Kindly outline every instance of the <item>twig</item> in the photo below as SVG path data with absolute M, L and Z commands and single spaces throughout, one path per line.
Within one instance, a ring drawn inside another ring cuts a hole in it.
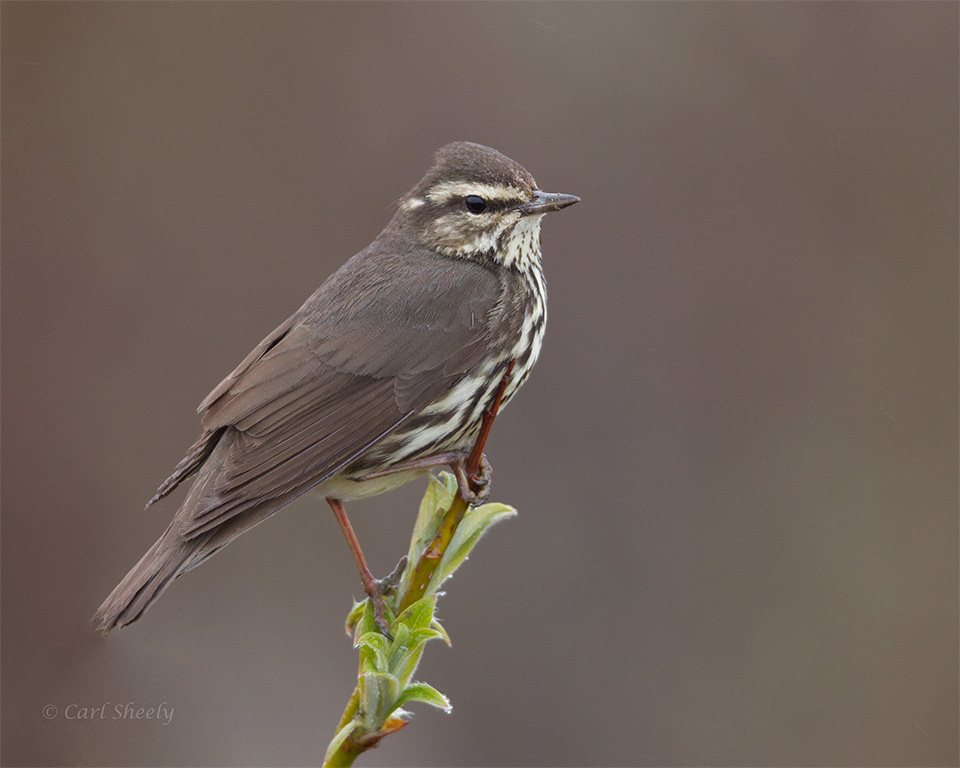
M 396 597 L 396 615 L 407 617 L 398 622 L 396 642 L 377 631 L 369 601 L 357 605 L 351 614 L 355 619 L 348 619 L 348 627 L 360 621 L 357 633 L 361 647 L 360 679 L 345 709 L 335 737 L 328 750 L 325 768 L 342 768 L 352 765 L 357 756 L 378 744 L 382 738 L 404 727 L 407 722 L 396 707 L 398 701 L 416 700 L 449 709 L 449 701 L 431 686 L 421 683 L 410 684 L 409 678 L 417 665 L 424 642 L 431 637 L 447 637 L 433 617 L 434 599 L 411 608 L 422 599 L 454 536 L 470 505 L 459 491 L 454 496 L 432 541 L 425 547 L 413 568 L 406 590 Z M 464 468 L 470 490 L 476 494 L 481 486 L 478 480 L 485 445 L 511 377 L 515 362 L 511 359 L 489 408 L 484 412 L 478 435 Z M 391 681 L 405 693 L 399 699 L 387 698 L 390 702 L 386 719 L 375 718 L 372 723 L 366 718 L 384 698 L 375 691 L 375 680 Z M 384 664 L 392 670 L 397 660 L 406 675 L 400 683 L 383 672 Z M 380 672 L 369 672 L 370 660 L 379 662 Z M 479 532 L 493 519 L 488 517 Z M 514 511 L 503 507 L 510 515 Z M 462 556 L 471 549 L 469 544 Z M 365 652 L 369 661 L 364 662 Z

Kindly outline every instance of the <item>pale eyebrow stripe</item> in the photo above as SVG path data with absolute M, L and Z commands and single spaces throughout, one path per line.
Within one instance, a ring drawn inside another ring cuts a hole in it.
M 410 198 L 403 202 L 400 206 L 401 210 L 408 211 L 421 206 L 424 205 L 426 201 L 422 198 Z
M 445 181 L 437 184 L 431 188 L 427 195 L 428 199 L 435 203 L 442 204 L 457 198 L 473 195 L 477 195 L 487 200 L 504 201 L 522 200 L 526 198 L 522 189 L 509 185 L 501 185 L 477 182 L 461 181 Z

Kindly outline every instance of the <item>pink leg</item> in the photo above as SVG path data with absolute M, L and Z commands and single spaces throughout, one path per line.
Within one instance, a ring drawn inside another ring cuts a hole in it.
M 326 498 L 333 511 L 357 565 L 364 590 L 371 599 L 374 609 L 374 616 L 378 627 L 385 636 L 392 639 L 389 631 L 389 625 L 385 619 L 383 597 L 384 591 L 395 585 L 395 581 L 399 578 L 406 564 L 406 557 L 402 558 L 397 567 L 392 574 L 383 580 L 379 580 L 374 577 L 367 564 L 358 540 L 346 514 L 345 509 L 341 500 L 332 498 Z

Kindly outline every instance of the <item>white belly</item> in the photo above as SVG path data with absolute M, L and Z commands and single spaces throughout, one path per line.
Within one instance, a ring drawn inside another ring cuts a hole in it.
M 369 497 L 393 490 L 411 481 L 428 474 L 428 470 L 419 469 L 400 472 L 358 482 L 338 476 L 333 477 L 316 486 L 310 491 L 311 495 L 326 498 L 336 498 L 346 502 Z

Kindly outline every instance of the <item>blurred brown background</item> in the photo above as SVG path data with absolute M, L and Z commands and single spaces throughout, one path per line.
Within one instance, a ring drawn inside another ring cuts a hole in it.
M 496 425 L 488 453 L 496 469 L 494 497 L 517 506 L 521 516 L 493 531 L 451 585 L 440 610 L 455 646 L 430 646 L 419 675 L 453 698 L 451 717 L 421 707 L 411 727 L 362 759 L 364 765 L 958 765 L 958 5 L 950 3 L 720 4 L 2 4 L 3 496 L 3 762 L 7 765 L 317 765 L 355 679 L 356 656 L 340 626 L 360 582 L 329 509 L 304 499 L 174 586 L 140 624 L 102 640 L 85 623 L 98 604 L 167 524 L 175 504 L 139 511 L 197 434 L 196 404 L 258 342 L 388 221 L 394 201 L 420 178 L 437 146 L 459 138 L 490 144 L 527 166 L 545 190 L 580 194 L 584 203 L 544 222 L 551 319 L 541 363 L 523 392 Z M 405 550 L 422 485 L 352 507 L 352 517 L 376 571 L 386 573 Z M 171 706 L 171 722 L 113 720 L 114 705 Z M 69 720 L 65 710 L 106 704 L 105 719 Z

